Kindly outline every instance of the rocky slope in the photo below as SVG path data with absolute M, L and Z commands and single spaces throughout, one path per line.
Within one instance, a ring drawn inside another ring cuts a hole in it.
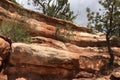
M 119 59 L 117 56 L 116 59 L 117 65 L 113 66 L 112 68 L 107 65 L 108 63 L 109 56 L 108 56 L 105 42 L 105 38 L 104 34 L 99 32 L 93 31 L 87 28 L 79 26 L 70 22 L 61 20 L 60 19 L 52 18 L 42 14 L 33 11 L 27 10 L 20 6 L 11 2 L 12 1 L 6 0 L 1 0 L 0 3 L 0 24 L 6 19 L 12 20 L 16 19 L 16 22 L 21 22 L 23 19 L 25 27 L 30 28 L 29 32 L 31 35 L 30 43 L 19 43 L 15 42 L 11 44 L 10 39 L 5 37 L 1 36 L 0 41 L 0 61 L 1 69 L 0 80 L 120 80 L 119 76 L 116 71 L 120 71 L 119 70 L 119 68 L 117 70 L 113 70 L 113 72 L 112 73 L 112 69 L 119 67 L 119 63 Z M 120 51 L 119 50 L 119 44 L 117 43 L 112 44 L 115 55 L 119 56 Z M 66 36 L 60 35 L 56 33 L 58 25 L 60 28 L 59 32 L 63 32 L 65 33 L 72 32 L 73 36 Z M 70 26 L 73 30 L 69 30 L 65 28 Z

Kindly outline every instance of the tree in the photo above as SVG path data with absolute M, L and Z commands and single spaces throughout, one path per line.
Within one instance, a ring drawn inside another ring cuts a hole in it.
M 119 6 L 120 2 L 119 0 L 99 0 L 99 4 L 104 8 L 100 9 L 99 8 L 99 12 L 92 12 L 88 7 L 87 9 L 88 15 L 87 15 L 89 23 L 88 25 L 90 25 L 88 26 L 99 31 L 105 32 L 106 34 L 106 40 L 109 56 L 110 54 L 110 58 L 109 62 L 110 60 L 110 65 L 112 65 L 114 61 L 114 57 L 113 52 L 111 48 L 111 37 L 116 34 L 113 34 L 117 31 L 120 32 L 120 4 Z
M 70 10 L 70 3 L 68 3 L 68 0 L 33 0 L 33 4 L 35 4 L 35 6 L 39 6 L 40 10 L 42 10 L 43 14 L 47 14 L 46 15 L 58 18 L 65 20 L 72 21 L 76 18 L 76 15 L 74 15 L 73 11 Z

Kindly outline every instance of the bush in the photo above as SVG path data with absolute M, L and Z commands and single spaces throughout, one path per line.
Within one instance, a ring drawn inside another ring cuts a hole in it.
M 10 37 L 13 41 L 18 42 L 24 42 L 30 38 L 30 34 L 27 32 L 31 29 L 29 29 L 25 27 L 24 26 L 24 22 L 23 21 L 19 22 L 16 22 L 16 20 L 11 20 L 5 19 L 0 26 L 0 34 L 6 35 L 6 36 Z
M 112 41 L 112 45 L 115 45 L 119 47 L 120 45 L 120 37 L 116 37 L 118 36 L 114 37 L 113 37 L 111 41 Z
M 74 39 L 74 36 L 76 36 L 73 32 L 73 30 L 71 26 L 67 26 L 63 27 L 57 26 L 56 29 L 55 37 L 59 40 L 61 40 L 59 41 L 69 42 Z
M 112 41 L 116 42 L 120 42 L 120 37 L 114 37 L 113 36 Z

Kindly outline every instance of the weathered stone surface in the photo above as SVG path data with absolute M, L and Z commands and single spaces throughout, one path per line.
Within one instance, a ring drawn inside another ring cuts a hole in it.
M 8 54 L 8 53 L 10 50 L 10 44 L 6 41 L 4 39 L 0 38 L 0 55 L 1 59 L 0 60 L 2 59 L 3 61 L 5 59 Z
M 73 77 L 77 79 L 74 80 L 109 80 L 109 78 L 99 77 L 101 78 L 94 78 L 94 75 L 98 75 L 95 73 L 103 72 L 107 66 L 106 66 L 108 59 L 108 57 L 104 57 L 103 54 L 105 54 L 106 56 L 107 51 L 105 39 L 105 35 L 102 33 L 92 33 L 89 28 L 79 26 L 70 22 L 54 18 L 32 11 L 27 10 L 17 5 L 16 5 L 8 0 L 1 0 L 0 3 L 0 24 L 5 20 L 3 19 L 8 19 L 12 20 L 14 19 L 19 22 L 20 21 L 24 19 L 25 23 L 25 27 L 29 27 L 30 29 L 30 34 L 34 37 L 32 43 L 33 44 L 15 43 L 13 45 L 13 52 L 10 58 L 10 64 L 8 68 L 4 71 L 8 76 L 8 80 L 30 80 L 28 79 L 35 80 L 41 80 L 39 79 L 48 80 L 58 80 L 63 78 L 67 78 L 64 80 L 69 80 Z M 56 27 L 59 26 L 61 27 L 70 26 L 74 29 L 72 33 L 75 35 L 70 38 L 71 41 L 64 41 L 61 39 L 56 38 L 55 31 L 56 33 Z M 5 41 L 0 43 L 0 55 L 2 55 L 0 58 L 0 63 L 2 66 L 2 61 L 6 59 L 6 54 L 8 49 L 9 52 L 9 42 L 8 42 L 4 39 L 0 39 L 0 41 Z M 120 48 L 113 47 L 113 52 L 119 56 L 120 52 Z M 116 77 L 113 80 L 117 78 L 119 80 L 118 75 L 114 74 L 111 75 Z M 114 46 L 119 46 L 119 44 L 115 43 L 111 45 Z M 103 48 L 105 49 L 101 49 L 101 47 Z M 3 47 L 6 46 L 6 48 Z
M 9 60 L 9 58 L 11 50 L 11 43 L 9 43 L 9 39 L 6 37 L 0 34 L 0 71 L 4 70 L 6 67 Z M 0 73 L 0 80 L 7 80 L 7 76 Z
M 67 50 L 71 51 L 69 52 L 74 52 L 80 54 L 86 54 L 86 56 L 89 55 L 91 56 L 99 53 L 100 54 L 105 54 L 107 50 L 105 49 L 107 48 L 102 47 L 104 48 L 98 47 L 88 47 L 90 46 L 86 47 L 80 47 L 74 44 L 69 43 L 65 43 L 65 45 L 67 48 Z
M 36 43 L 42 46 L 50 47 L 54 48 L 59 49 L 67 50 L 67 48 L 63 42 L 50 38 L 49 38 L 38 36 L 34 37 L 32 37 L 31 40 L 32 43 Z
M 79 65 L 78 61 L 79 55 L 77 54 L 66 51 L 54 49 L 55 48 L 45 47 L 33 44 L 14 43 L 13 46 L 13 52 L 10 59 L 10 63 L 14 66 L 9 67 L 6 71 L 6 75 L 7 73 L 8 75 L 17 73 L 20 74 L 25 73 L 29 73 L 27 74 L 33 73 L 41 75 L 51 75 L 58 76 L 60 77 L 61 75 L 61 78 L 65 78 L 65 77 L 69 78 L 74 76 L 78 71 Z
M 52 77 L 53 80 L 55 80 L 55 76 L 57 76 L 57 78 L 66 78 L 69 80 L 68 78 L 74 77 L 83 78 L 90 78 L 94 77 L 95 73 L 101 71 L 102 69 L 103 71 L 106 63 L 107 65 L 107 60 L 109 59 L 105 57 L 100 55 L 96 55 L 84 54 L 72 53 L 68 51 L 64 50 L 57 49 L 44 46 L 42 46 L 38 44 L 30 44 L 18 43 L 14 43 L 13 46 L 13 52 L 10 59 L 10 62 L 12 66 L 8 68 L 5 72 L 8 76 L 9 79 L 13 78 L 16 79 L 16 78 L 21 76 L 26 78 L 30 77 L 32 79 L 38 80 L 41 78 L 41 74 L 43 76 L 48 76 L 48 78 Z
M 3 1 L 1 1 L 0 4 L 1 8 L 0 6 L 0 13 L 4 15 L 1 15 L 6 18 L 15 19 L 18 21 L 19 21 L 24 18 L 26 27 L 29 27 L 30 28 L 30 32 L 32 36 L 42 36 L 46 37 L 53 38 L 55 39 L 56 35 L 55 37 L 56 28 L 59 24 L 61 27 L 62 28 L 64 28 L 66 25 L 69 26 L 73 27 L 74 31 L 73 29 L 74 32 L 73 32 L 75 36 L 71 37 L 73 38 L 71 39 L 74 44 L 82 47 L 85 46 L 83 47 L 92 46 L 100 46 L 107 45 L 103 43 L 105 43 L 105 38 L 103 38 L 104 36 L 101 32 L 101 34 L 96 33 L 94 34 L 91 33 L 93 32 L 89 30 L 91 29 L 87 29 L 89 28 L 79 26 L 67 21 L 64 21 L 62 20 L 49 17 L 42 14 L 40 14 L 36 12 L 30 11 L 15 5 L 11 3 L 6 0 Z M 20 12 L 21 14 L 20 10 L 21 11 L 25 13 L 21 15 Z M 6 8 L 10 6 L 11 7 L 10 9 Z M 6 4 L 5 3 L 9 5 L 7 6 L 3 5 Z M 12 8 L 14 9 L 11 9 Z M 98 42 L 99 41 L 101 42 Z
M 10 55 L 11 51 L 11 42 L 9 42 L 10 40 L 8 38 L 1 35 L 0 36 L 0 71 L 5 68 L 9 60 Z
M 32 36 L 41 36 L 50 37 L 54 37 L 55 31 L 56 29 L 54 25 L 50 25 L 46 23 L 48 22 L 41 22 L 37 20 L 33 19 L 27 19 L 26 21 L 27 25 L 26 23 L 27 27 L 26 25 L 27 28 L 29 25 L 30 29 L 30 32 Z
M 98 79 L 94 79 L 97 80 L 112 80 L 108 78 L 96 78 Z
M 120 80 L 120 68 L 118 68 L 114 70 L 111 75 L 110 79 L 113 80 Z
M 84 78 L 72 79 L 75 80 L 111 80 L 110 77 L 111 76 L 101 76 L 103 77 L 98 77 L 88 78 Z
M 79 66 L 80 70 L 86 71 L 88 72 L 95 73 L 103 70 L 108 66 L 106 66 L 108 63 L 108 57 L 106 57 L 98 55 L 90 56 L 91 55 L 87 56 L 88 55 L 84 56 L 80 56 L 79 61 Z
M 71 79 L 74 80 L 95 80 L 92 78 L 81 78 L 79 79 Z
M 79 78 L 93 78 L 94 76 L 94 74 L 93 73 L 89 73 L 84 71 L 81 71 L 74 77 Z
M 7 77 L 7 75 L 4 75 L 0 73 L 0 80 L 8 80 Z
M 15 80 L 27 80 L 24 78 L 18 78 Z

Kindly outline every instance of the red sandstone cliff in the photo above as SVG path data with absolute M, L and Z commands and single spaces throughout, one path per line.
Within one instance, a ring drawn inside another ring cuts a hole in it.
M 50 17 L 33 11 L 27 10 L 20 6 L 15 4 L 8 0 L 1 0 L 0 3 L 0 24 L 6 19 L 13 20 L 15 18 L 16 22 L 20 22 L 22 18 L 26 22 L 24 23 L 25 27 L 29 27 L 30 29 L 29 33 L 32 35 L 31 40 L 29 44 L 23 43 L 12 43 L 12 52 L 10 58 L 9 64 L 8 66 L 3 72 L 7 77 L 3 75 L 3 80 L 55 80 L 85 80 L 89 79 L 91 80 L 95 80 L 99 79 L 98 76 L 99 74 L 106 73 L 109 67 L 110 66 L 107 66 L 109 56 L 107 55 L 107 51 L 105 47 L 106 46 L 105 41 L 105 37 L 103 33 L 98 33 L 87 28 L 79 26 L 70 22 Z M 62 33 L 64 27 L 68 26 L 72 27 L 74 36 L 70 37 L 69 41 L 65 40 L 59 35 L 58 34 L 56 39 L 56 28 L 58 25 L 62 28 L 60 30 Z M 6 44 L 8 45 L 0 45 L 0 52 L 4 54 L 3 48 L 6 51 L 4 48 L 9 47 L 7 42 L 4 39 L 0 38 L 0 43 L 2 44 Z M 119 55 L 120 52 L 118 47 L 113 47 L 113 49 L 116 55 Z M 106 76 L 100 79 L 104 80 L 110 80 L 110 76 Z M 117 46 L 115 43 L 113 46 Z M 5 58 L 1 58 L 2 61 Z M 0 80 L 2 79 L 1 75 Z M 118 57 L 117 60 L 119 59 Z

